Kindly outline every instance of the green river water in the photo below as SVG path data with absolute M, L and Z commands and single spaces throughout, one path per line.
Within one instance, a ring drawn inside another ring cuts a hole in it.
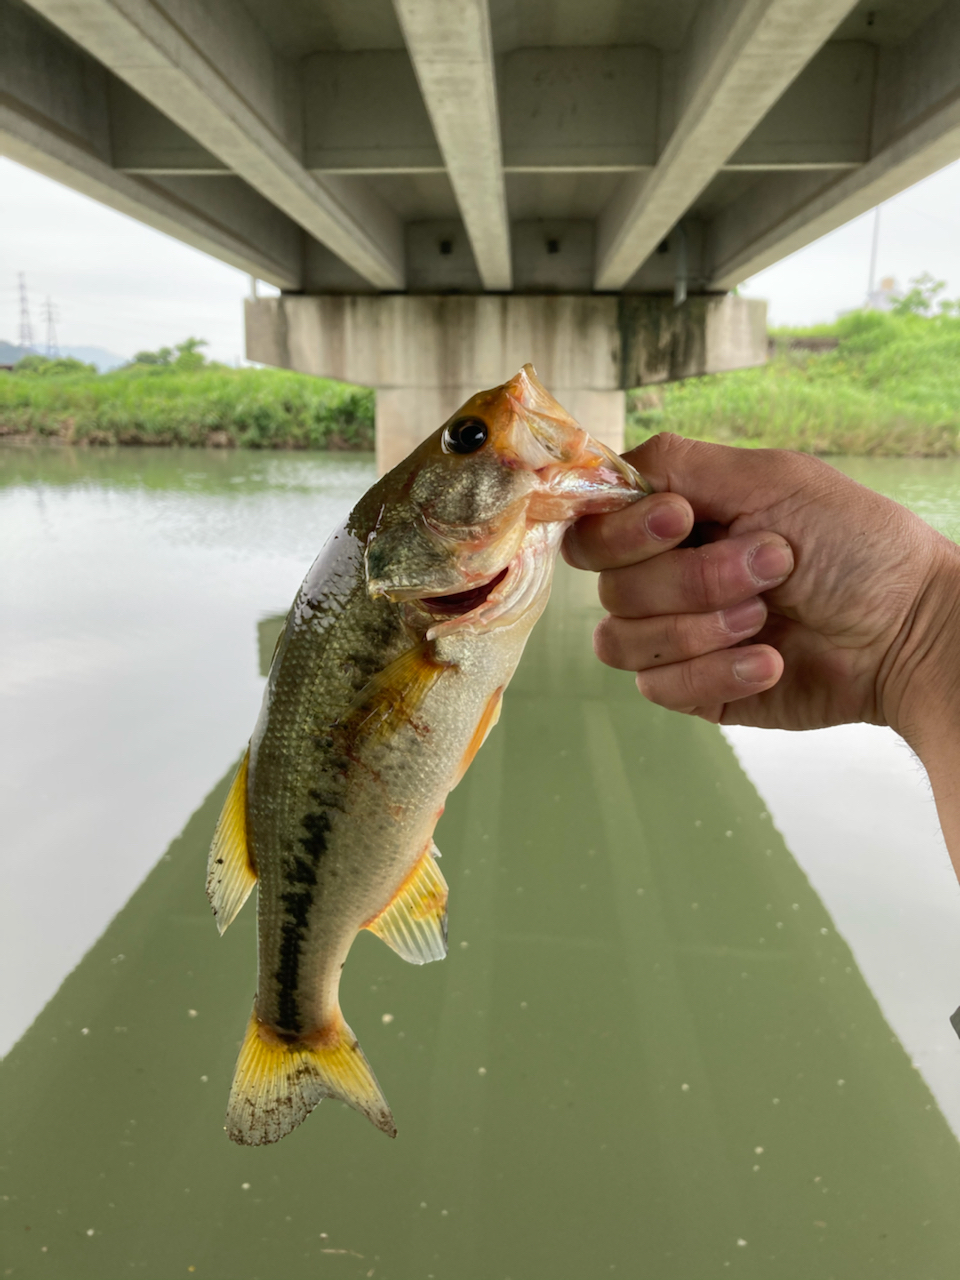
M 220 940 L 203 893 L 205 854 L 235 761 L 254 721 L 278 620 L 325 536 L 374 477 L 370 458 L 199 451 L 0 450 L 0 673 L 2 846 L 0 1076 L 0 1275 L 68 1280 L 200 1280 L 550 1280 L 755 1278 L 759 1280 L 953 1280 L 960 1266 L 960 1146 L 948 1120 L 960 1114 L 960 1049 L 945 1019 L 960 1000 L 958 953 L 925 941 L 925 917 L 960 935 L 960 901 L 929 831 L 902 859 L 940 868 L 916 882 L 872 850 L 868 799 L 859 823 L 810 793 L 803 802 L 815 846 L 837 848 L 823 863 L 798 861 L 804 828 L 790 848 L 729 742 L 717 728 L 644 705 L 627 676 L 594 661 L 589 636 L 598 615 L 592 579 L 565 569 L 506 697 L 502 720 L 449 803 L 436 834 L 450 891 L 450 956 L 440 965 L 409 967 L 369 934 L 359 937 L 344 973 L 342 1003 L 392 1106 L 400 1134 L 392 1143 L 357 1114 L 329 1101 L 277 1147 L 240 1150 L 223 1135 L 223 1108 L 255 984 L 255 915 L 252 902 Z M 951 462 L 850 460 L 843 469 L 908 503 L 954 538 L 960 535 L 960 466 Z M 923 1002 L 924 972 L 884 976 L 882 958 L 897 951 L 928 955 L 929 974 L 946 977 L 934 1031 L 910 1048 L 910 1005 Z M 850 886 L 835 893 L 830 875 L 846 853 L 916 908 L 897 923 Z

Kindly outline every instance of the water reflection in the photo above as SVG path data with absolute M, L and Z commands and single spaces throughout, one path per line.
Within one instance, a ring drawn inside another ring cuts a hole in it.
M 790 848 L 832 914 L 892 1026 L 927 1081 L 955 1132 L 960 1135 L 960 1044 L 946 1017 L 960 1003 L 960 890 L 942 838 L 926 773 L 903 741 L 889 729 L 865 725 L 851 725 L 801 734 L 736 728 L 725 731 L 749 777 L 760 790 Z M 947 536 L 960 541 L 960 459 L 893 459 L 851 458 L 829 460 L 842 471 L 912 508 Z
M 857 481 L 884 494 L 909 507 L 952 540 L 960 542 L 960 457 L 945 458 L 830 458 L 829 462 Z
M 227 1087 L 254 983 L 254 915 L 249 906 L 220 940 L 202 892 L 204 858 L 235 755 L 252 718 L 236 729 L 222 693 L 243 660 L 252 691 L 257 655 L 262 662 L 291 591 L 271 575 L 293 560 L 264 518 L 262 563 L 199 547 L 197 569 L 142 507 L 119 506 L 134 551 L 154 545 L 149 587 L 169 576 L 170 629 L 197 635 L 194 608 L 211 573 L 223 575 L 215 599 L 246 598 L 223 621 L 218 643 L 199 662 L 193 645 L 163 654 L 142 636 L 129 670 L 164 681 L 156 665 L 173 661 L 204 716 L 225 718 L 203 750 L 222 749 L 222 780 L 0 1069 L 0 1124 L 5 1135 L 5 1263 L 14 1273 L 82 1276 L 347 1277 L 545 1280 L 620 1275 L 680 1280 L 954 1276 L 959 1147 L 879 1009 L 844 941 L 718 731 L 641 704 L 628 677 L 597 665 L 588 645 L 596 611 L 590 578 L 566 571 L 507 697 L 501 722 L 449 804 L 437 834 L 451 891 L 451 953 L 446 963 L 413 969 L 369 935 L 359 939 L 344 975 L 343 1005 L 390 1099 L 401 1133 L 392 1144 L 354 1113 L 330 1102 L 275 1149 L 236 1149 L 221 1131 Z M 177 705 L 181 732 L 157 737 L 152 720 L 137 719 L 138 766 L 95 788 L 87 830 L 103 835 L 145 796 L 165 751 L 196 767 L 196 720 L 184 720 L 185 692 L 172 678 L 161 688 Z M 127 678 L 112 663 L 89 684 L 109 706 Z M 88 521 L 119 497 L 101 482 Z M 83 584 L 68 585 L 69 602 L 82 619 Z M 58 547 L 72 527 L 54 504 Z M 62 876 L 65 845 L 47 865 Z
M 254 632 L 259 617 L 284 611 L 323 540 L 374 478 L 372 457 L 343 455 L 266 455 L 226 450 L 0 448 L 0 722 L 0 802 L 4 837 L 0 850 L 0 971 L 19 974 L 0 988 L 0 1054 L 8 1049 L 134 890 L 249 733 L 261 700 Z M 36 948 L 37 920 L 43 920 L 44 946 Z

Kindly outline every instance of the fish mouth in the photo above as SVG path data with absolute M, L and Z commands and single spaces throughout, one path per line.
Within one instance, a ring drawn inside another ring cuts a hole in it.
M 487 582 L 463 591 L 437 596 L 419 598 L 419 603 L 429 613 L 446 618 L 457 618 L 472 612 L 485 603 L 495 588 L 505 579 L 510 567 L 508 564 Z
M 510 627 L 530 613 L 535 621 L 546 602 L 559 544 L 568 522 L 535 522 L 528 527 L 517 552 L 509 562 L 486 582 L 456 593 L 417 598 L 419 611 L 433 617 L 433 624 L 427 631 L 426 640 L 434 640 L 453 634 L 483 634 Z

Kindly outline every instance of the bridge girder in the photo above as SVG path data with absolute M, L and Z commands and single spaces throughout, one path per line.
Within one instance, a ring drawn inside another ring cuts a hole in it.
M 256 0 L 0 0 L 0 151 L 292 292 L 669 292 L 681 272 L 688 293 L 722 291 L 960 156 L 960 0 L 679 0 L 674 4 L 564 6 L 548 0 L 416 0 L 319 0 L 311 6 L 277 6 Z

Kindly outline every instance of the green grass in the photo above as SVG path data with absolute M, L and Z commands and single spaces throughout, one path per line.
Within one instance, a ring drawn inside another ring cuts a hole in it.
M 783 447 L 824 454 L 945 456 L 960 452 L 960 320 L 959 316 L 856 312 L 831 325 L 774 332 L 775 352 L 767 366 L 629 392 L 627 442 L 631 447 L 659 430 L 740 445 Z M 47 438 L 79 444 L 233 445 L 261 448 L 372 449 L 374 440 L 372 391 L 274 369 L 232 369 L 203 362 L 197 351 L 182 352 L 171 364 L 136 364 L 109 374 L 44 369 L 0 375 L 0 436 Z M 790 342 L 801 337 L 837 339 L 837 349 L 818 353 L 794 348 Z
M 765 367 L 641 389 L 629 394 L 627 440 L 630 448 L 657 431 L 668 430 L 690 437 L 751 446 L 782 447 L 821 454 L 945 456 L 960 452 L 960 318 L 950 315 L 932 317 L 859 312 L 808 330 L 779 330 L 773 334 L 777 350 Z M 837 350 L 820 353 L 790 349 L 790 340 L 798 337 L 837 338 Z
M 367 449 L 373 449 L 373 393 L 369 390 L 281 370 L 265 369 L 233 369 L 213 364 L 185 370 L 168 365 L 134 365 L 103 375 L 84 373 L 38 376 L 34 373 L 0 373 L 0 436 L 51 439 L 74 444 L 204 445 L 264 448 Z

